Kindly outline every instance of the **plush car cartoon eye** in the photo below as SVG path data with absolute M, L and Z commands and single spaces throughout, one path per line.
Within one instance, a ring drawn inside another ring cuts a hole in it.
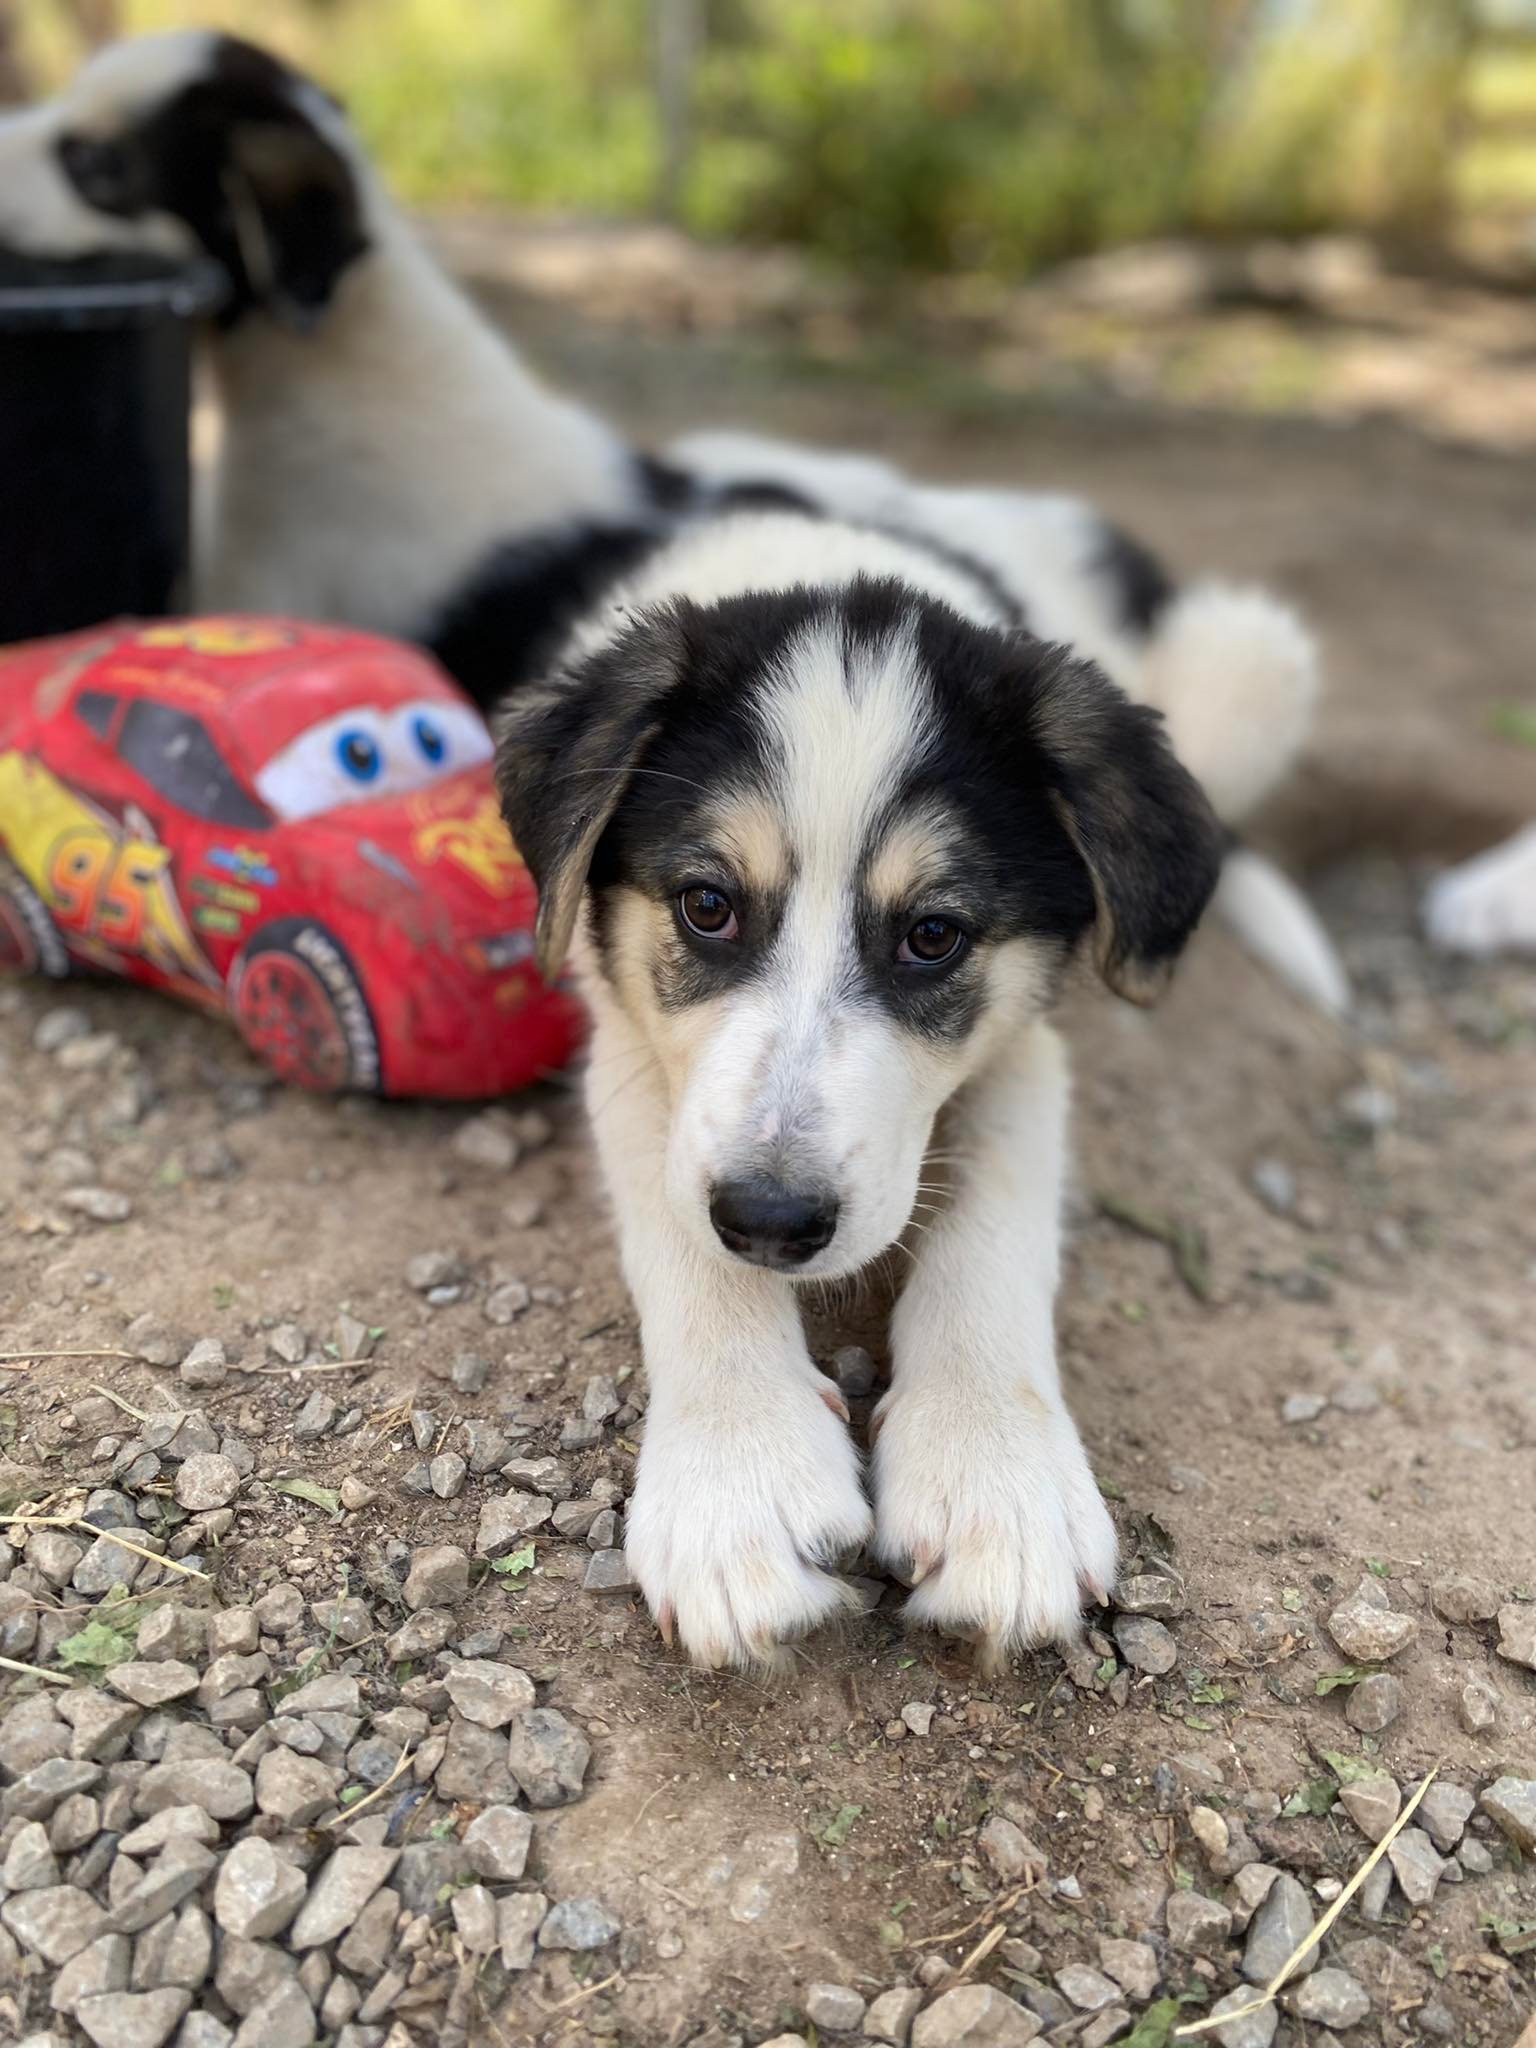
M 285 819 L 302 819 L 355 802 L 409 792 L 491 758 L 493 746 L 484 722 L 471 706 L 433 700 L 416 700 L 387 710 L 365 706 L 337 714 L 296 737 L 255 775 L 256 789 L 272 810 Z

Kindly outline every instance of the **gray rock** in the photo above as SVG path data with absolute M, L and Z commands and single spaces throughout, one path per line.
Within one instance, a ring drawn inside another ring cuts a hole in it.
M 275 1937 L 287 1927 L 305 1899 L 307 1887 L 303 1871 L 276 1853 L 268 1841 L 252 1834 L 237 1842 L 222 1863 L 213 1891 L 213 1914 L 223 1932 L 254 1941 Z
M 469 1558 L 461 1548 L 451 1545 L 427 1546 L 413 1553 L 403 1590 L 406 1607 L 413 1612 L 428 1608 L 452 1608 L 465 1600 L 468 1592 Z
M 373 1618 L 367 1603 L 358 1596 L 337 1594 L 311 1603 L 311 1612 L 316 1623 L 326 1634 L 345 1644 L 360 1644 L 373 1632 Z
M 455 1711 L 465 1719 L 489 1729 L 505 1727 L 520 1713 L 535 1704 L 535 1688 L 527 1673 L 514 1666 L 486 1660 L 460 1660 L 449 1666 L 442 1679 Z
M 429 1251 L 414 1256 L 407 1264 L 404 1275 L 407 1286 L 417 1293 L 426 1294 L 437 1288 L 461 1284 L 467 1276 L 467 1270 L 456 1254 L 442 1251 Z
M 314 2010 L 295 1977 L 286 1979 L 273 1987 L 246 2016 L 234 2037 L 234 2048 L 312 2048 L 315 2036 Z
M 1213 1953 L 1224 1947 L 1230 1936 L 1233 1915 L 1226 1906 L 1192 1889 L 1172 1892 L 1166 1901 L 1165 1914 L 1170 1944 L 1176 1949 L 1188 1953 Z
M 190 1665 L 179 1660 L 120 1663 L 106 1673 L 105 1682 L 112 1690 L 141 1708 L 150 1709 L 162 1707 L 197 1690 L 200 1681 L 198 1672 Z
M 462 1839 L 464 1854 L 470 1869 L 478 1876 L 492 1883 L 510 1883 L 523 1876 L 532 1839 L 532 1822 L 526 1813 L 507 1804 L 485 1808 L 467 1828 Z
M 102 1533 L 86 1551 L 72 1577 L 73 1588 L 90 1597 L 101 1597 L 118 1585 L 130 1590 L 145 1566 L 145 1560 L 128 1550 L 109 1533 Z M 151 1540 L 141 1535 L 135 1538 L 144 1547 L 151 1547 Z
M 493 1108 L 472 1116 L 459 1128 L 452 1141 L 452 1149 L 456 1157 L 472 1165 L 494 1172 L 509 1172 L 517 1163 L 521 1149 L 506 1112 Z
M 463 1491 L 467 1469 L 466 1460 L 457 1453 L 442 1452 L 431 1460 L 428 1469 L 431 1490 L 440 1500 L 456 1499 Z
M 1314 1926 L 1314 1916 L 1308 1896 L 1301 1884 L 1288 1872 L 1281 1872 L 1272 1882 L 1261 1904 L 1253 1914 L 1240 1967 L 1241 1973 L 1250 1984 L 1267 1984 L 1300 1946 Z M 1314 1947 L 1296 1967 L 1296 1975 L 1308 1974 L 1318 1965 L 1318 1952 Z
M 181 1902 L 199 1889 L 216 1864 L 213 1852 L 189 1835 L 178 1835 L 169 1841 L 144 1876 L 113 1900 L 110 1922 L 112 1932 L 138 1933 L 177 1908 Z
M 553 1508 L 552 1523 L 557 1533 L 566 1538 L 578 1541 L 585 1540 L 599 1514 L 608 1512 L 594 1499 L 557 1502 Z
M 1346 1719 L 1353 1728 L 1363 1733 L 1376 1734 L 1382 1732 L 1398 1719 L 1403 1709 L 1405 1695 L 1401 1681 L 1391 1673 L 1377 1671 L 1350 1688 L 1345 1709 Z
M 451 1382 L 455 1390 L 462 1393 L 473 1394 L 483 1391 L 489 1377 L 490 1361 L 481 1355 L 470 1352 L 462 1352 L 455 1356 L 451 1369 Z
M 196 1341 L 187 1352 L 178 1369 L 178 1376 L 182 1384 L 193 1389 L 212 1389 L 223 1385 L 228 1377 L 228 1359 L 225 1344 L 216 1337 L 206 1337 Z
M 543 1893 L 533 1892 L 513 1894 L 500 1900 L 497 1911 L 498 1949 L 503 1967 L 509 1971 L 521 1971 L 530 1967 L 533 1961 L 538 1931 L 549 1910 L 549 1902 Z
M 1240 2018 L 1231 2018 L 1213 2030 L 1221 2048 L 1271 2048 L 1279 2023 L 1279 2008 L 1272 2002 Z M 1226 1994 L 1211 2007 L 1211 2016 L 1215 2018 L 1238 2013 L 1253 2000 L 1253 1992 L 1246 1986 Z
M 520 1789 L 509 1765 L 507 1739 L 502 1735 L 453 1716 L 449 1725 L 445 1749 L 434 1778 L 435 1789 L 444 1800 L 492 1804 L 513 1804 Z
M 616 1937 L 622 1924 L 596 1900 L 591 1898 L 563 1900 L 549 1910 L 539 1928 L 538 1943 L 540 1948 L 584 1952 L 597 1949 Z
M 602 1423 L 617 1413 L 622 1404 L 621 1397 L 612 1378 L 605 1375 L 594 1375 L 587 1379 L 583 1394 L 582 1415 L 587 1422 Z
M 455 1891 L 451 1901 L 451 1910 L 456 1932 L 470 1954 L 483 1956 L 491 1953 L 497 1945 L 497 1920 L 494 1898 L 484 1885 L 474 1885 Z
M 133 1731 L 142 1719 L 142 1710 L 93 1688 L 71 1695 L 73 1735 L 70 1751 L 78 1760 L 113 1761 L 123 1755 Z M 0 1753 L 0 1764 L 9 1761 Z
M 398 1919 L 402 1904 L 402 1893 L 387 1887 L 376 1892 L 359 1913 L 350 1930 L 341 1941 L 336 1952 L 337 1962 L 364 1985 L 372 1985 L 384 1972 L 394 1947 Z M 435 1843 L 409 1846 L 402 1854 L 402 1865 L 410 1859 L 415 1849 L 441 1847 Z M 435 1894 L 429 1903 L 435 1904 Z
M 136 1638 L 137 1659 L 142 1662 L 176 1661 L 186 1664 L 194 1663 L 204 1655 L 207 1643 L 207 1615 L 201 1610 L 170 1603 L 151 1610 L 140 1624 Z
M 1299 1985 L 1287 2001 L 1296 2016 L 1312 2024 L 1333 2029 L 1345 2029 L 1359 2024 L 1371 2014 L 1371 2000 L 1364 1987 L 1347 1971 L 1331 1965 L 1319 1968 Z
M 1078 2038 L 1081 2048 L 1105 2048 L 1131 2025 L 1131 2013 L 1122 2003 L 1100 2013 L 1084 2028 Z
M 588 1547 L 594 1551 L 622 1550 L 621 1531 L 618 1513 L 612 1506 L 601 1507 L 587 1532 Z
M 140 1993 L 111 1992 L 81 1998 L 73 2017 L 97 2048 L 161 2048 L 186 2016 L 191 2004 L 191 1992 L 184 1988 L 166 1987 Z
M 346 1673 L 331 1673 L 313 1679 L 286 1696 L 283 1702 L 285 1712 L 294 1715 L 333 1714 L 357 1717 L 361 1715 L 361 1695 L 357 1678 Z
M 91 1791 L 102 1777 L 97 1765 L 53 1756 L 27 1772 L 0 1795 L 0 1820 L 47 1820 L 64 1799 L 77 1793 Z
M 70 1855 L 88 1846 L 101 1830 L 101 1805 L 96 1798 L 82 1793 L 67 1796 L 55 1810 L 48 1827 L 48 1839 L 53 1850 L 60 1855 Z
M 163 1849 L 175 1836 L 189 1837 L 208 1847 L 216 1846 L 220 1839 L 219 1824 L 206 1812 L 197 1806 L 172 1806 L 164 1808 L 137 1827 L 121 1835 L 117 1845 L 124 1854 L 142 1858 Z
M 226 1506 L 236 1498 L 241 1484 L 241 1476 L 237 1467 L 230 1459 L 216 1452 L 205 1452 L 191 1456 L 179 1467 L 174 1484 L 174 1495 L 178 1504 L 190 1512 L 200 1513 Z
M 221 1941 L 214 1983 L 219 1995 L 234 2013 L 244 2017 L 257 2007 L 282 1981 L 296 1976 L 296 1965 L 293 1958 L 275 1946 L 226 1935 Z
M 501 1430 L 491 1423 L 477 1420 L 465 1423 L 465 1437 L 468 1447 L 468 1462 L 470 1474 L 480 1476 L 500 1469 L 505 1464 L 510 1446 L 509 1440 Z
M 562 1426 L 559 1438 L 560 1449 L 569 1450 L 586 1450 L 594 1447 L 602 1441 L 602 1424 L 581 1418 L 568 1418 Z
M 119 1224 L 129 1219 L 133 1212 L 133 1204 L 127 1194 L 95 1186 L 79 1186 L 66 1189 L 57 1197 L 60 1207 L 93 1221 L 105 1224 Z
M 1496 1647 L 1498 1655 L 1505 1660 L 1530 1670 L 1536 1670 L 1536 1605 L 1509 1604 L 1500 1608 L 1498 1615 L 1500 1638 Z
M 243 1819 L 251 1810 L 253 1802 L 251 1779 L 235 1765 L 207 1757 L 187 1757 L 152 1765 L 137 1782 L 134 1791 L 134 1812 L 146 1819 L 170 1807 L 196 1806 L 220 1822 Z
M 25 1821 L 12 1837 L 5 1857 L 0 1881 L 7 1892 L 14 1893 L 57 1886 L 59 1882 L 58 1862 L 47 1830 L 40 1821 Z
M 323 1946 L 334 1940 L 353 1923 L 366 1904 L 393 1874 L 400 1852 L 390 1847 L 343 1846 L 335 1851 L 318 1878 L 288 1935 L 289 1944 L 295 1951 Z
M 1403 1829 L 1389 1847 L 1388 1856 L 1398 1883 L 1409 1903 L 1417 1907 L 1428 1905 L 1434 1896 L 1445 1867 L 1427 1834 L 1414 1825 Z
M 1186 1597 L 1183 1585 L 1170 1572 L 1152 1571 L 1134 1575 L 1121 1581 L 1115 1589 L 1114 1603 L 1124 1614 L 1148 1616 L 1160 1621 L 1172 1620 L 1185 1611 Z
M 26 1543 L 24 1555 L 26 1563 L 57 1590 L 68 1586 L 75 1570 L 84 1555 L 86 1545 L 63 1530 L 41 1529 L 35 1531 Z
M 292 1322 L 283 1322 L 273 1327 L 266 1335 L 266 1347 L 269 1355 L 279 1363 L 294 1366 L 302 1365 L 309 1353 L 309 1338 L 303 1328 Z
M 628 1564 L 624 1551 L 616 1548 L 596 1549 L 589 1562 L 583 1580 L 583 1590 L 592 1593 L 627 1593 L 638 1590 L 638 1584 Z
M 238 1691 L 263 1685 L 270 1676 L 270 1660 L 264 1651 L 247 1656 L 229 1653 L 214 1659 L 208 1666 L 200 1683 L 197 1696 L 199 1705 L 207 1711 Z
M 316 1390 L 306 1401 L 294 1423 L 293 1434 L 297 1441 L 314 1441 L 324 1437 L 331 1431 L 337 1418 L 338 1406 L 335 1400 L 322 1390 Z
M 50 1759 L 69 1755 L 72 1747 L 70 1725 L 57 1713 L 53 1696 L 41 1693 L 12 1704 L 0 1725 L 0 1771 L 11 1777 L 18 1777 Z M 65 1694 L 67 1702 L 85 1698 L 87 1694 Z M 133 1722 L 139 1718 L 132 1708 L 123 1708 Z M 18 1588 L 13 1589 L 21 1598 L 30 1598 Z
M 109 1933 L 82 1950 L 60 1969 L 50 1989 L 50 2006 L 56 2012 L 72 2014 L 82 1998 L 110 1992 L 127 1990 L 129 1986 L 132 1945 L 127 1936 Z
M 550 1519 L 554 1502 L 548 1497 L 515 1491 L 502 1498 L 486 1502 L 481 1510 L 475 1546 L 477 1555 L 494 1560 L 507 1554 Z
M 294 1828 L 308 1826 L 336 1804 L 343 1782 L 343 1774 L 332 1766 L 281 1748 L 268 1752 L 258 1763 L 255 1782 L 256 1802 L 261 1811 Z
M 1490 1817 L 1517 1848 L 1526 1854 L 1536 1850 L 1536 1779 L 1522 1779 L 1506 1774 L 1485 1790 L 1478 1801 L 1481 1811 Z
M 497 1286 L 488 1294 L 484 1306 L 485 1319 L 494 1326 L 507 1327 L 530 1306 L 532 1298 L 530 1290 L 524 1282 L 514 1280 Z
M 1467 1789 L 1440 1778 L 1430 1785 L 1417 1810 L 1416 1823 L 1427 1833 L 1437 1849 L 1448 1855 L 1457 1848 L 1476 1805 L 1475 1796 Z
M 1007 1884 L 1015 1884 L 1029 1876 L 1037 1883 L 1044 1876 L 1047 1866 L 1046 1856 L 1014 1822 L 1001 1813 L 993 1812 L 978 1833 L 978 1848 L 998 1879 Z
M 912 2048 L 1026 2048 L 1042 2031 L 1041 2019 L 991 1986 L 972 1984 L 944 1991 L 928 2008 L 917 2015 L 910 2034 Z
M 74 1005 L 55 1005 L 45 1011 L 33 1031 L 32 1042 L 35 1049 L 46 1054 L 58 1053 L 64 1046 L 86 1038 L 92 1034 L 92 1023 L 89 1014 Z
M 445 1611 L 428 1608 L 410 1616 L 385 1642 L 386 1653 L 392 1662 L 414 1661 L 435 1655 L 445 1647 L 454 1629 L 453 1617 Z
M 1500 1695 L 1492 1685 L 1481 1679 L 1468 1681 L 1459 1694 L 1459 1715 L 1463 1729 L 1470 1734 L 1484 1734 L 1492 1732 L 1499 1722 Z
M 864 2016 L 863 2031 L 868 2040 L 889 2044 L 889 2048 L 906 2048 L 913 2022 L 923 2003 L 923 1992 L 918 1988 L 897 1987 L 878 1996 L 871 2002 Z
M 1405 1649 L 1415 1638 L 1419 1627 L 1413 1617 L 1393 1612 L 1379 1580 L 1366 1575 L 1352 1595 L 1333 1610 L 1327 1622 L 1329 1632 L 1344 1655 L 1357 1662 L 1383 1662 Z
M 189 1900 L 173 1917 L 169 1915 L 140 1935 L 134 1949 L 131 1989 L 147 1990 L 170 1986 L 196 1991 L 206 1978 L 212 1961 L 213 1938 L 211 1924 L 200 1906 Z
M 111 1931 L 105 1910 L 86 1894 L 67 1884 L 19 1893 L 0 1906 L 0 1922 L 25 1951 L 34 1951 L 45 1963 L 56 1966 L 66 1963 L 87 1946 Z
M 1122 1613 L 1115 1617 L 1112 1627 L 1114 1639 L 1128 1665 L 1137 1670 L 1155 1675 L 1163 1675 L 1173 1670 L 1178 1660 L 1177 1643 L 1169 1630 L 1159 1621 L 1146 1614 Z
M 1282 1404 L 1281 1419 L 1289 1425 L 1300 1425 L 1315 1421 L 1324 1411 L 1328 1405 L 1326 1398 L 1317 1394 L 1297 1393 L 1287 1397 Z
M 1466 1625 L 1494 1619 L 1499 1612 L 1501 1601 L 1499 1590 L 1490 1582 L 1472 1575 L 1457 1575 L 1437 1582 L 1431 1590 L 1431 1606 L 1438 1617 L 1453 1624 Z
M 1341 1787 L 1340 1803 L 1365 1837 L 1374 1844 L 1380 1841 L 1397 1818 L 1402 1806 L 1401 1792 L 1396 1782 L 1385 1773 L 1377 1773 Z
M 852 1987 L 817 1981 L 806 1988 L 803 2001 L 806 2017 L 823 2033 L 853 2033 L 860 2029 L 865 2016 L 866 2000 Z
M 571 1802 L 580 1796 L 591 1753 L 587 1737 L 555 1709 L 533 1707 L 517 1712 L 508 1729 L 508 1766 L 531 1807 L 548 1808 Z
M 289 1582 L 279 1582 L 262 1595 L 254 1604 L 253 1610 L 262 1633 L 280 1637 L 286 1636 L 299 1626 L 303 1619 L 305 1610 L 304 1596 L 299 1587 Z
M 1070 1963 L 1054 1972 L 1054 1982 L 1069 2002 L 1080 2011 L 1100 2012 L 1116 2004 L 1120 1996 L 1120 1988 L 1100 1972 L 1083 1963 Z
M 1149 1944 L 1139 1941 L 1103 1937 L 1098 1942 L 1099 1961 L 1105 1973 L 1127 1994 L 1140 2001 L 1148 2001 L 1154 1997 L 1161 1979 L 1161 1969 L 1156 1951 Z

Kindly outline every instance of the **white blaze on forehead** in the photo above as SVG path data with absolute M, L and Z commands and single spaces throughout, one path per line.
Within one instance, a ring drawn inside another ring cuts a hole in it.
M 218 36 L 209 30 L 181 30 L 130 38 L 107 46 L 89 58 L 54 105 L 72 129 L 106 136 L 153 111 L 155 107 L 210 71 Z

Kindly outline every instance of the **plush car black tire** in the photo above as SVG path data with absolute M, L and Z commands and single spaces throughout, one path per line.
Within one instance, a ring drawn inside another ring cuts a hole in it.
M 362 983 L 346 949 L 321 923 L 306 918 L 287 918 L 256 931 L 240 956 L 232 981 L 231 1010 L 246 1042 L 282 1079 L 310 1090 L 380 1092 L 381 1066 L 377 1032 Z
M 0 854 L 0 972 L 41 973 L 57 979 L 65 978 L 71 971 L 66 945 L 47 907 L 30 882 L 12 862 Z

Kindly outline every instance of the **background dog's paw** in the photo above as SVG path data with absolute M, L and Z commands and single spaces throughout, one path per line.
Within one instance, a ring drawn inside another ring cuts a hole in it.
M 653 1415 L 648 1425 L 627 1530 L 627 1558 L 658 1623 L 701 1667 L 774 1667 L 783 1661 L 783 1646 L 857 1603 L 852 1590 L 832 1567 L 867 1541 L 872 1523 L 854 1449 L 843 1424 L 817 1392 L 814 1375 L 761 1418 L 724 1414 L 683 1418 Z
M 913 1585 L 907 1618 L 974 1641 L 985 1669 L 1030 1645 L 1067 1639 L 1079 1632 L 1083 1604 L 1106 1599 L 1115 1577 L 1117 1538 L 1075 1429 L 1063 1410 L 1017 1419 L 991 1412 L 947 1415 L 941 1400 L 907 1399 L 894 1389 L 882 1405 L 875 1455 L 877 1554 Z
M 1514 840 L 1438 877 L 1427 889 L 1423 909 L 1424 926 L 1432 943 L 1444 950 L 1485 958 L 1506 950 L 1536 951 L 1536 831 L 1535 827 Z

